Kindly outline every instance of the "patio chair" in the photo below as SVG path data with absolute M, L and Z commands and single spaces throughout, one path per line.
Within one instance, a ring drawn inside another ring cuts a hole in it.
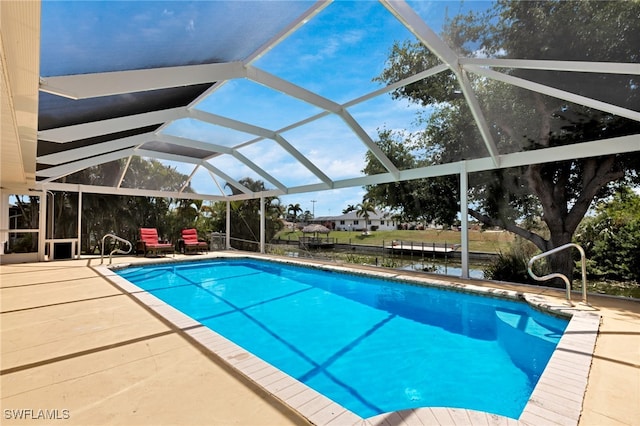
M 183 229 L 181 235 L 183 241 L 184 253 L 187 254 L 191 252 L 197 253 L 202 251 L 207 252 L 208 250 L 208 243 L 199 240 L 198 237 L 197 230 L 193 228 Z
M 155 255 L 163 254 L 171 252 L 175 257 L 175 250 L 173 244 L 169 243 L 161 243 L 159 240 L 157 230 L 156 228 L 140 228 L 140 240 L 137 244 L 137 253 L 141 251 L 145 257 L 148 253 L 152 253 Z

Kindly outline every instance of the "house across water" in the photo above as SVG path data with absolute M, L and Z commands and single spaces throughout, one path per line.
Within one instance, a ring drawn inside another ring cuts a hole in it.
M 398 222 L 392 218 L 390 213 L 382 213 L 378 211 L 369 213 L 368 220 L 362 216 L 358 216 L 356 210 L 339 216 L 323 216 L 312 219 L 310 223 L 316 223 L 321 224 L 332 230 L 348 231 L 383 230 L 393 230 L 397 229 Z

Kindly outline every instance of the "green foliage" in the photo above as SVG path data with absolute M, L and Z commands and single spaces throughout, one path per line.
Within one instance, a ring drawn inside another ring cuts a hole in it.
M 289 204 L 287 207 L 287 220 L 294 222 L 298 219 L 298 215 L 303 212 L 303 210 L 298 202 L 295 204 Z
M 366 232 L 368 229 L 368 225 L 370 213 L 375 213 L 375 208 L 373 203 L 369 201 L 364 201 L 356 206 L 356 217 L 363 217 L 365 221 L 365 225 L 364 228 Z
M 209 242 L 210 232 L 224 230 L 224 225 L 225 211 L 219 212 L 208 202 L 200 200 L 184 199 L 180 199 L 168 214 L 167 219 L 170 228 L 173 234 L 171 239 L 175 241 L 180 238 L 182 229 L 193 228 L 197 230 L 199 239 Z M 220 215 L 222 228 L 217 228 L 217 223 L 218 215 Z
M 222 233 L 225 232 L 226 226 L 226 202 L 219 201 L 214 203 L 206 208 L 207 221 L 209 225 L 209 229 L 214 232 L 218 232 Z
M 23 196 L 17 195 L 15 200 L 20 211 L 17 227 L 19 228 L 32 229 L 37 229 L 39 225 L 39 197 L 33 196 L 29 196 L 26 201 Z
M 230 233 L 232 240 L 232 247 L 249 251 L 258 251 L 260 238 L 260 199 L 252 199 L 250 200 L 237 200 L 231 202 L 231 226 Z M 283 210 L 278 197 L 265 197 L 264 201 L 265 209 L 265 237 L 267 241 L 272 240 L 277 233 L 283 228 L 283 224 L 280 218 Z M 249 177 L 239 180 L 239 183 L 254 192 L 265 191 L 264 181 L 255 181 Z M 240 192 L 237 188 L 231 187 L 233 194 L 239 194 Z
M 356 210 L 356 206 L 351 204 L 349 204 L 346 208 L 342 210 L 342 214 L 347 214 L 352 211 L 354 211 Z
M 175 201 L 169 198 L 110 195 L 94 193 L 84 193 L 82 203 L 83 212 L 82 231 L 82 248 L 83 252 L 98 253 L 103 235 L 111 233 L 135 243 L 139 238 L 139 228 L 144 227 L 156 228 L 160 238 L 175 242 L 180 238 L 182 228 L 196 228 L 200 239 L 207 239 L 212 231 L 224 231 L 226 226 L 226 202 L 211 204 L 196 199 L 180 199 Z M 132 157 L 121 186 L 126 187 L 151 188 L 166 191 L 176 191 L 182 188 L 188 177 L 154 160 L 147 161 L 138 157 Z M 259 200 L 232 201 L 231 235 L 236 238 L 259 242 Z M 54 192 L 55 201 L 50 203 L 54 212 L 56 239 L 76 235 L 78 196 L 74 193 Z M 116 161 L 87 169 L 65 178 L 70 181 L 99 185 L 113 185 L 113 176 L 119 177 L 124 169 L 125 161 Z M 277 197 L 269 197 L 265 199 L 266 209 L 266 235 L 269 240 L 283 227 L 279 219 L 284 209 Z M 37 224 L 38 201 L 32 197 L 30 204 L 17 200 L 24 217 Z M 264 183 L 246 178 L 239 182 L 255 192 L 264 190 Z M 241 243 L 243 249 L 255 250 L 258 245 Z M 235 195 L 240 192 L 235 188 L 231 188 Z M 190 191 L 188 186 L 184 191 Z
M 387 84 L 399 81 L 405 78 L 427 70 L 441 63 L 439 59 L 433 54 L 422 43 L 408 41 L 400 42 L 396 41 L 391 48 L 385 69 L 381 73 L 381 75 L 373 80 Z M 392 93 L 393 99 L 408 98 L 424 106 L 441 102 L 453 101 L 457 98 L 456 93 L 459 87 L 454 74 L 448 71 L 439 73 L 431 78 L 423 79 L 397 89 Z
M 640 32 L 632 25 L 640 14 L 640 2 L 563 1 L 557 0 L 526 2 L 498 0 L 488 12 L 455 16 L 446 23 L 443 37 L 460 52 L 470 56 L 479 51 L 490 57 L 527 58 L 542 60 L 582 60 L 586 57 L 597 61 L 637 62 L 639 56 Z M 543 251 L 568 243 L 594 199 L 607 196 L 616 186 L 637 183 L 639 178 L 640 156 L 631 153 L 527 166 L 469 175 L 469 214 L 486 226 L 499 226 L 529 240 Z M 639 122 L 487 78 L 479 78 L 465 73 L 487 121 L 492 138 L 501 154 L 537 149 L 640 133 Z M 419 137 L 399 138 L 386 130 L 380 131 L 378 144 L 399 169 L 440 164 L 488 156 L 487 146 L 464 98 L 458 96 L 463 90 L 453 72 L 443 72 L 392 92 L 392 96 L 433 108 L 421 112 L 417 119 L 426 127 Z M 402 212 L 409 218 L 433 218 L 443 223 L 449 223 L 458 211 L 458 190 L 454 179 L 442 178 L 369 186 L 366 195 L 380 204 Z M 605 73 L 578 73 L 521 69 L 500 70 L 512 76 L 577 93 L 592 94 L 601 100 L 633 109 L 640 101 L 640 86 L 634 77 Z M 394 44 L 385 68 L 377 80 L 387 85 L 439 64 L 438 58 L 421 43 L 406 42 Z M 573 260 L 570 253 L 564 251 L 548 258 L 554 270 L 571 277 L 573 270 Z M 369 154 L 364 172 L 370 175 L 385 172 L 377 161 Z M 533 231 L 522 224 L 535 217 L 543 218 L 544 232 Z M 608 93 L 591 91 L 602 87 L 616 88 Z
M 157 228 L 160 238 L 176 241 L 180 230 L 175 229 L 171 214 L 171 204 L 169 199 L 154 197 L 140 197 L 85 193 L 83 197 L 83 237 L 83 250 L 95 252 L 99 247 L 102 237 L 109 232 L 133 242 L 139 240 L 139 228 L 144 227 Z
M 434 222 L 448 226 L 454 223 L 457 213 L 457 195 L 459 191 L 456 177 L 440 177 L 442 178 L 421 179 L 366 186 L 367 193 L 364 198 L 398 212 L 404 221 L 413 221 Z M 401 134 L 387 130 L 379 131 L 379 140 L 376 142 L 386 156 L 400 169 L 407 169 L 426 165 L 427 161 L 415 157 L 412 152 L 420 149 L 414 140 L 404 138 Z M 386 171 L 372 154 L 368 151 L 364 173 L 372 175 Z
M 37 251 L 37 240 L 33 237 L 34 235 L 32 232 L 27 234 L 22 234 L 15 242 L 10 249 L 13 253 L 24 253 L 33 252 Z
M 484 277 L 492 280 L 531 284 L 540 284 L 529 275 L 527 270 L 529 260 L 539 252 L 534 245 L 527 241 L 517 237 L 508 251 L 499 253 L 498 257 L 491 261 L 484 270 Z M 544 263 L 544 259 L 533 264 L 532 271 L 538 276 L 547 275 L 549 270 L 548 266 Z
M 621 188 L 610 201 L 599 204 L 596 209 L 596 216 L 587 218 L 583 221 L 576 235 L 576 242 L 584 248 L 588 262 L 587 267 L 589 275 L 594 277 L 618 280 L 630 280 L 640 282 L 640 197 L 627 188 Z
M 106 233 L 113 233 L 134 243 L 139 238 L 137 230 L 141 227 L 156 227 L 160 237 L 174 241 L 179 237 L 180 227 L 183 223 L 179 221 L 171 214 L 172 200 L 168 198 L 123 196 L 94 193 L 85 193 L 83 196 L 82 251 L 97 252 L 102 238 Z M 62 182 L 87 184 L 97 186 L 112 186 L 118 184 L 118 180 L 122 177 L 121 188 L 136 188 L 166 191 L 177 191 L 183 188 L 188 176 L 180 173 L 174 167 L 168 167 L 156 160 L 148 160 L 135 156 L 128 162 L 124 160 L 113 161 L 86 169 L 63 178 Z M 55 208 L 55 230 L 57 237 L 59 232 L 75 236 L 78 199 L 69 193 L 56 193 Z M 183 191 L 190 192 L 188 185 Z M 177 215 L 183 217 L 181 213 Z

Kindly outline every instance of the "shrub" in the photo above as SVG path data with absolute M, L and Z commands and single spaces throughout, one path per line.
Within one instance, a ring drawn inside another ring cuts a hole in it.
M 640 281 L 640 197 L 627 188 L 623 188 L 614 195 L 613 199 L 596 207 L 597 216 L 584 219 L 576 235 L 576 241 L 584 248 L 587 259 L 587 271 L 588 275 L 602 279 Z
M 532 278 L 528 273 L 527 269 L 529 260 L 539 252 L 534 245 L 520 237 L 516 237 L 510 250 L 505 253 L 501 252 L 484 270 L 484 275 L 486 279 L 519 283 L 540 285 L 540 283 Z M 548 268 L 543 258 L 534 264 L 532 268 L 533 272 L 538 276 L 546 275 L 548 272 Z M 554 286 L 555 280 L 545 282 L 545 285 Z

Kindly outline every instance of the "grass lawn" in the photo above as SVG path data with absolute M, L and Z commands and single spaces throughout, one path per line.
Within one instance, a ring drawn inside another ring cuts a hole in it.
M 327 235 L 321 233 L 317 236 L 335 238 L 338 243 L 347 243 L 378 246 L 387 245 L 394 241 L 412 242 L 420 244 L 460 244 L 461 240 L 461 232 L 449 230 L 404 230 L 382 231 L 370 231 L 369 235 L 364 235 L 360 232 L 352 231 L 332 231 Z M 469 230 L 469 251 L 496 253 L 507 251 L 514 238 L 513 234 L 503 231 L 483 231 Z M 297 241 L 299 237 L 305 235 L 298 231 L 283 230 L 275 237 L 285 240 Z
M 370 235 L 364 235 L 360 232 L 334 231 L 328 234 L 328 238 L 335 238 L 338 243 L 347 243 L 377 246 L 388 245 L 393 241 L 402 241 L 406 243 L 428 244 L 435 243 L 440 245 L 447 244 L 460 244 L 461 235 L 460 231 L 442 230 L 404 231 L 400 230 L 388 231 L 370 231 Z M 469 230 L 469 246 L 471 252 L 502 253 L 507 252 L 515 238 L 513 234 L 503 231 L 487 231 Z M 588 284 L 588 292 L 628 297 L 640 298 L 640 288 L 636 282 L 621 282 L 589 279 Z M 299 237 L 305 235 L 299 231 L 282 230 L 276 237 L 284 240 L 297 241 Z M 581 288 L 581 278 L 579 273 L 576 269 L 573 288 L 577 290 Z M 326 234 L 318 234 L 319 237 L 325 238 Z

